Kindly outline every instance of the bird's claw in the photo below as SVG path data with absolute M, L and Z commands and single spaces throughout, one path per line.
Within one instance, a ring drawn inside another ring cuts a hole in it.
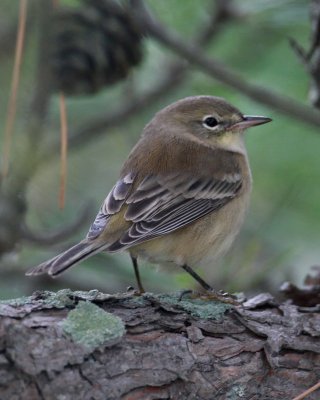
M 216 300 L 226 304 L 239 305 L 241 304 L 237 296 L 228 293 L 221 290 L 217 291 L 212 288 L 211 290 L 207 290 L 205 293 L 201 293 L 193 290 L 187 289 L 181 291 L 178 298 L 179 301 L 182 301 L 184 296 L 187 295 L 193 295 L 190 297 L 195 298 L 199 298 L 207 300 Z

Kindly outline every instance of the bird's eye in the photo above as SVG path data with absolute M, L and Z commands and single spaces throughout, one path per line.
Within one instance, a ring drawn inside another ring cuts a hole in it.
M 203 119 L 203 124 L 206 128 L 211 129 L 217 126 L 218 124 L 218 123 L 217 119 L 212 116 L 208 116 Z

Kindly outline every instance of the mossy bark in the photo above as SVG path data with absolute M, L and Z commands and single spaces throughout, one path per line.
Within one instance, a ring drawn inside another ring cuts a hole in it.
M 106 295 L 96 291 L 86 292 L 74 292 L 66 290 L 57 293 L 37 292 L 33 296 L 0 303 L 0 400 L 7 400 L 75 400 L 93 400 L 210 399 L 292 399 L 320 380 L 320 308 L 300 308 L 289 303 L 278 304 L 269 296 L 262 295 L 247 302 L 243 306 L 233 307 L 205 299 L 179 299 L 177 295 L 152 295 L 136 296 L 132 294 Z M 308 396 L 308 400 L 320 398 L 319 390 Z

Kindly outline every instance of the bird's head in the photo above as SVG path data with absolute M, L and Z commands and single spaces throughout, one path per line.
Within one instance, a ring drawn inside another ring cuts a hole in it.
M 223 148 L 231 150 L 240 151 L 243 147 L 243 132 L 248 128 L 270 122 L 270 118 L 262 116 L 258 116 L 244 115 L 235 107 L 222 98 L 210 96 L 195 96 L 185 98 L 170 105 L 159 112 L 154 119 L 152 123 L 161 124 L 166 131 L 170 130 L 174 136 L 187 136 L 195 140 L 204 142 L 211 146 Z

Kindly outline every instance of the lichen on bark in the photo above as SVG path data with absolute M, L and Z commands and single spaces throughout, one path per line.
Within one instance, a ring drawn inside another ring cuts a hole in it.
M 80 301 L 74 310 L 70 311 L 66 319 L 62 323 L 63 330 L 72 337 L 73 340 L 77 343 L 92 349 L 92 350 L 104 344 L 112 345 L 120 341 L 125 332 L 125 328 L 124 324 L 120 318 L 105 311 L 96 305 L 87 301 Z

